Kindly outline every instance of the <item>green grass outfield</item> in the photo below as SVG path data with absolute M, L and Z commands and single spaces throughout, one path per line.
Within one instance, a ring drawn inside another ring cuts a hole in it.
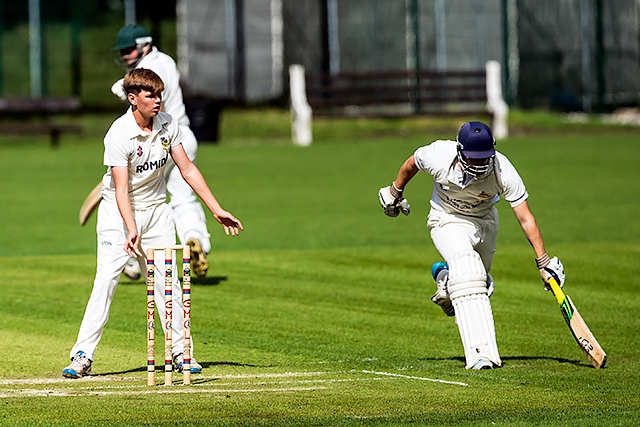
M 192 319 L 196 356 L 206 369 L 187 388 L 176 374 L 174 387 L 146 387 L 145 291 L 143 282 L 121 281 L 90 378 L 74 381 L 61 378 L 90 293 L 95 269 L 95 216 L 85 228 L 78 225 L 78 209 L 103 172 L 101 138 L 112 118 L 83 118 L 87 131 L 82 137 L 63 136 L 60 149 L 51 150 L 46 139 L 0 138 L 0 338 L 3 362 L 0 374 L 0 426 L 155 426 L 159 425 L 298 426 L 640 426 L 640 220 L 640 130 L 518 119 L 512 138 L 497 145 L 520 170 L 530 194 L 530 205 L 539 222 L 550 254 L 559 256 L 566 267 L 568 292 L 610 358 L 604 370 L 593 369 L 574 341 L 551 294 L 544 291 L 529 246 L 507 204 L 499 204 L 502 222 L 493 270 L 497 290 L 491 300 L 504 368 L 490 371 L 466 371 L 456 324 L 429 300 L 434 288 L 429 269 L 438 258 L 425 227 L 431 183 L 424 173 L 416 177 L 405 193 L 413 208 L 410 217 L 385 218 L 377 200 L 377 189 L 390 184 L 402 162 L 419 146 L 437 138 L 455 137 L 459 122 L 399 121 L 317 121 L 315 145 L 303 149 L 288 143 L 288 119 L 285 113 L 266 111 L 247 115 L 233 111 L 224 115 L 221 144 L 201 144 L 197 162 L 221 203 L 243 221 L 246 229 L 239 238 L 228 238 L 210 218 L 213 247 L 209 277 L 194 281 Z

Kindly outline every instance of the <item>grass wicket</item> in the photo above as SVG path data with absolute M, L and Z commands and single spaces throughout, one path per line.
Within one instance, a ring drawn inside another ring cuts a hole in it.
M 156 251 L 163 251 L 165 259 L 165 287 L 164 298 L 165 316 L 164 320 L 165 342 L 165 378 L 164 385 L 172 385 L 172 365 L 173 361 L 172 348 L 172 330 L 173 310 L 172 306 L 173 262 L 173 251 L 182 251 L 183 261 L 182 291 L 184 311 L 184 328 L 183 379 L 183 384 L 190 385 L 190 365 L 191 345 L 190 322 L 190 246 L 175 245 L 175 246 L 151 248 L 147 250 L 147 274 L 146 278 L 147 294 L 147 363 L 148 383 L 149 387 L 155 385 L 155 303 L 154 293 L 155 283 L 155 268 L 154 263 Z

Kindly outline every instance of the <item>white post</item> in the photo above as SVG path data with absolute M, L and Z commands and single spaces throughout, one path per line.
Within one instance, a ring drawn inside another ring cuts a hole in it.
M 301 146 L 309 146 L 312 142 L 312 109 L 308 103 L 306 95 L 305 70 L 302 65 L 294 64 L 289 67 L 290 86 L 291 114 L 292 138 L 295 144 Z
M 508 137 L 508 112 L 509 108 L 503 97 L 502 91 L 501 70 L 501 66 L 498 61 L 492 60 L 486 62 L 486 82 L 487 104 L 488 109 L 493 115 L 493 119 L 492 128 L 493 134 L 496 139 L 503 139 Z

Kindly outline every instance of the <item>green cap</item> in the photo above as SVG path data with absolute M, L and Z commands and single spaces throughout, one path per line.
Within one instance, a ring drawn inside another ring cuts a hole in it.
M 143 27 L 139 25 L 135 24 L 130 24 L 120 29 L 117 35 L 117 42 L 116 46 L 111 49 L 114 50 L 120 50 L 133 47 L 140 43 L 139 38 L 148 38 L 148 40 L 142 41 L 149 43 L 152 41 L 151 37 L 148 31 Z

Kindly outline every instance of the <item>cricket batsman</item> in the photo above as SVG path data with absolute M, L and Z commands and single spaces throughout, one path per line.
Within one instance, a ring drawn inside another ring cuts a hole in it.
M 433 264 L 431 272 L 437 288 L 432 300 L 449 316 L 455 316 L 465 355 L 466 369 L 492 369 L 502 365 L 498 350 L 491 307 L 489 298 L 495 289 L 490 271 L 496 247 L 496 240 L 499 224 L 496 204 L 502 197 L 510 204 L 519 223 L 536 256 L 536 264 L 546 288 L 547 280 L 552 277 L 563 287 L 565 278 L 563 265 L 557 257 L 551 258 L 547 255 L 540 230 L 527 202 L 528 194 L 522 179 L 508 158 L 495 150 L 495 141 L 491 129 L 484 123 L 474 121 L 463 124 L 455 140 L 438 140 L 419 148 L 404 162 L 392 184 L 379 190 L 379 199 L 385 214 L 391 217 L 410 214 L 410 204 L 403 197 L 403 190 L 411 179 L 420 171 L 428 173 L 434 179 L 427 224 L 434 245 L 444 260 Z

